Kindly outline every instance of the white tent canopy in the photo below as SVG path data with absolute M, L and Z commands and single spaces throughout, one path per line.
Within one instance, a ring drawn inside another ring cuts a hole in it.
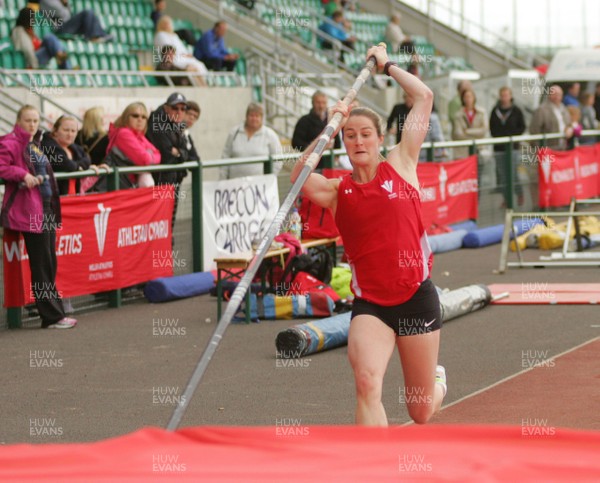
M 558 51 L 555 55 L 551 62 L 546 75 L 546 82 L 577 81 L 600 81 L 600 48 L 594 49 L 578 48 L 580 49 L 567 49 Z

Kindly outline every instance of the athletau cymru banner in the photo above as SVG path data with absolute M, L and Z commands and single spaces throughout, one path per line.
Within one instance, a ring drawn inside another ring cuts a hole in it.
M 445 225 L 470 219 L 478 219 L 478 193 L 477 156 L 473 155 L 460 160 L 438 163 L 419 163 L 417 169 L 418 177 L 420 185 L 423 221 L 426 230 L 431 232 L 434 225 Z
M 91 195 L 61 197 L 62 223 L 57 223 L 53 220 L 31 220 L 32 224 L 47 224 L 46 228 L 56 228 L 56 250 L 58 267 L 56 287 L 61 298 L 107 291 L 130 286 L 163 276 L 172 276 L 173 272 L 171 238 L 171 224 L 174 201 L 173 187 L 158 187 L 131 189 Z M 22 236 L 16 232 L 5 230 L 3 241 L 5 307 L 18 307 L 33 302 L 28 256 Z
M 213 270 L 216 266 L 213 258 L 224 257 L 251 252 L 251 241 L 256 237 L 262 238 L 279 209 L 279 200 L 277 180 L 274 174 L 257 176 L 243 177 L 220 181 L 203 183 L 203 228 L 204 262 L 205 270 Z
M 570 151 L 554 151 L 547 148 L 541 148 L 538 153 L 539 197 L 539 207 L 555 207 L 568 206 L 573 195 L 577 199 L 591 198 L 600 195 L 600 160 L 600 143 L 593 146 L 582 146 Z

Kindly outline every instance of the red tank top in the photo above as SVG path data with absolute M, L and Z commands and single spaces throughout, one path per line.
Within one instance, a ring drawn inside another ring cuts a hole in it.
M 421 217 L 420 192 L 403 179 L 388 162 L 380 162 L 374 179 L 364 184 L 355 183 L 349 174 L 339 183 L 337 207 L 335 218 L 352 271 L 351 289 L 355 296 L 383 306 L 399 305 L 410 299 L 431 273 L 433 257 Z

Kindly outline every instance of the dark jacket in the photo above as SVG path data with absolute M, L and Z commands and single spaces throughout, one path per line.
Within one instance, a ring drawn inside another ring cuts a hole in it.
M 524 117 L 520 108 L 513 104 L 509 109 L 501 109 L 499 101 L 492 110 L 489 121 L 491 136 L 495 137 L 514 136 L 523 134 L 526 128 Z M 502 144 L 498 144 L 493 146 L 496 152 L 501 152 L 505 151 L 506 145 Z M 519 143 L 514 143 L 513 148 L 519 150 Z
M 48 159 L 52 168 L 56 172 L 72 172 L 89 169 L 92 162 L 81 146 L 74 144 L 68 146 L 72 153 L 73 159 L 69 159 L 66 152 L 52 136 L 50 132 L 46 132 L 43 136 L 40 145 L 42 150 Z M 68 194 L 70 180 L 60 180 L 58 184 L 60 195 Z M 79 193 L 80 179 L 76 179 L 76 193 Z
M 163 106 L 161 106 L 151 113 L 148 122 L 148 128 L 146 133 L 146 137 L 161 153 L 161 164 L 178 164 L 190 160 L 189 154 L 187 150 L 183 132 L 184 128 L 183 123 L 175 123 L 170 121 Z M 157 185 L 162 184 L 179 184 L 188 172 L 184 171 L 166 171 L 153 173 L 154 180 Z M 177 148 L 180 154 L 179 158 L 172 154 L 173 147 Z
M 38 233 L 43 232 L 43 227 L 31 222 L 31 216 L 41 220 L 43 214 L 43 204 L 40 189 L 36 187 L 29 189 L 19 186 L 25 175 L 29 173 L 35 176 L 35 169 L 31 163 L 27 148 L 30 136 L 28 132 L 17 125 L 12 132 L 0 138 L 0 176 L 6 183 L 5 193 L 3 199 L 1 217 L 2 226 L 16 231 Z M 56 224 L 61 222 L 61 216 L 59 196 L 51 165 L 47 164 L 47 171 L 52 194 L 51 201 Z M 38 142 L 41 137 L 41 132 L 38 132 L 34 138 L 34 142 Z
M 75 140 L 75 143 L 82 147 L 90 158 L 92 164 L 99 165 L 103 163 L 106 156 L 106 153 L 109 141 L 107 134 L 100 135 L 99 133 L 95 133 L 91 138 L 84 139 L 83 132 L 80 130 Z
M 304 151 L 321 133 L 327 125 L 327 120 L 322 119 L 311 109 L 310 113 L 301 117 L 298 121 L 295 127 L 291 143 L 293 148 L 299 151 Z M 340 148 L 341 144 L 339 136 L 336 136 L 334 143 L 334 148 L 336 149 Z M 323 168 L 323 160 L 322 158 L 316 168 L 317 169 Z
M 410 111 L 410 108 L 406 104 L 402 103 L 394 106 L 387 121 L 387 130 L 389 131 L 394 124 L 397 130 L 396 135 L 396 144 L 400 143 L 402 135 L 403 126 Z

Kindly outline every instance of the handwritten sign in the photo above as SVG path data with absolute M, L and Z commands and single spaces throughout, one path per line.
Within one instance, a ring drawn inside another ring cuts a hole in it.
M 203 211 L 204 221 L 203 225 L 204 265 L 205 270 L 211 270 L 217 268 L 213 258 L 251 252 L 251 242 L 254 238 L 263 236 L 274 218 L 279 208 L 279 201 L 277 179 L 274 175 L 263 175 L 259 176 L 244 177 L 227 180 L 203 183 Z

